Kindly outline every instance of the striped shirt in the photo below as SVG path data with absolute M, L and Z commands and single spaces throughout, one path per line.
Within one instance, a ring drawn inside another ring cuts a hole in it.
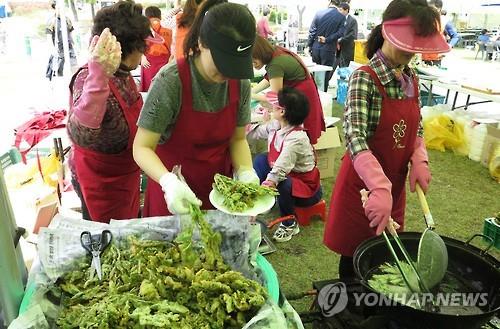
M 367 72 L 361 70 L 357 70 L 352 73 L 349 82 L 349 86 L 346 106 L 344 112 L 344 116 L 343 127 L 346 146 L 352 158 L 360 152 L 369 149 L 367 141 L 373 136 L 378 125 L 381 116 L 382 102 L 382 98 L 375 83 Z M 406 97 L 399 81 L 397 80 L 393 69 L 389 68 L 376 53 L 370 61 L 368 65 L 372 68 L 379 78 L 389 98 L 393 98 L 402 99 Z M 416 74 L 412 69 L 406 66 L 403 71 L 412 78 Z M 423 136 L 423 129 L 421 119 L 417 136 Z

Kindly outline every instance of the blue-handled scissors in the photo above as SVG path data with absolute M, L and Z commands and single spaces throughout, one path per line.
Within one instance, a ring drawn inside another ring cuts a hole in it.
M 102 253 L 111 242 L 112 240 L 112 233 L 108 230 L 103 230 L 101 234 L 92 235 L 89 231 L 85 231 L 81 233 L 80 239 L 82 247 L 89 253 L 92 255 L 91 270 L 91 275 L 93 276 L 95 270 L 100 281 L 102 277 L 100 256 Z

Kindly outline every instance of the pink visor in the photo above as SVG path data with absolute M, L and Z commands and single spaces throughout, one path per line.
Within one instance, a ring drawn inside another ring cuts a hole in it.
M 426 36 L 418 36 L 413 26 L 413 21 L 409 16 L 384 22 L 382 26 L 382 32 L 384 39 L 400 50 L 411 53 L 418 53 L 429 54 L 442 53 L 450 51 L 450 47 L 441 33 L 437 33 Z
M 270 91 L 265 93 L 266 100 L 275 108 L 278 109 L 285 109 L 281 106 L 280 106 L 277 93 L 273 91 Z

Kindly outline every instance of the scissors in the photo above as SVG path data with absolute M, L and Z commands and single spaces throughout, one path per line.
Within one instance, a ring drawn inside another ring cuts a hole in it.
M 96 272 L 100 281 L 102 276 L 100 256 L 104 250 L 108 247 L 112 240 L 112 233 L 108 230 L 103 230 L 101 234 L 96 234 L 92 235 L 89 231 L 85 231 L 81 233 L 80 239 L 82 247 L 89 253 L 92 255 L 91 270 L 91 277 Z

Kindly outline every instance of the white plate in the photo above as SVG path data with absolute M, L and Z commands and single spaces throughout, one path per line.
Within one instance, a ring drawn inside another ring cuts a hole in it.
M 266 195 L 262 197 L 255 201 L 254 206 L 255 207 L 249 208 L 242 212 L 234 212 L 230 210 L 223 204 L 224 198 L 217 190 L 213 189 L 209 195 L 209 199 L 213 206 L 217 209 L 225 213 L 238 216 L 256 216 L 269 210 L 272 208 L 275 202 L 275 196 L 270 195 Z

